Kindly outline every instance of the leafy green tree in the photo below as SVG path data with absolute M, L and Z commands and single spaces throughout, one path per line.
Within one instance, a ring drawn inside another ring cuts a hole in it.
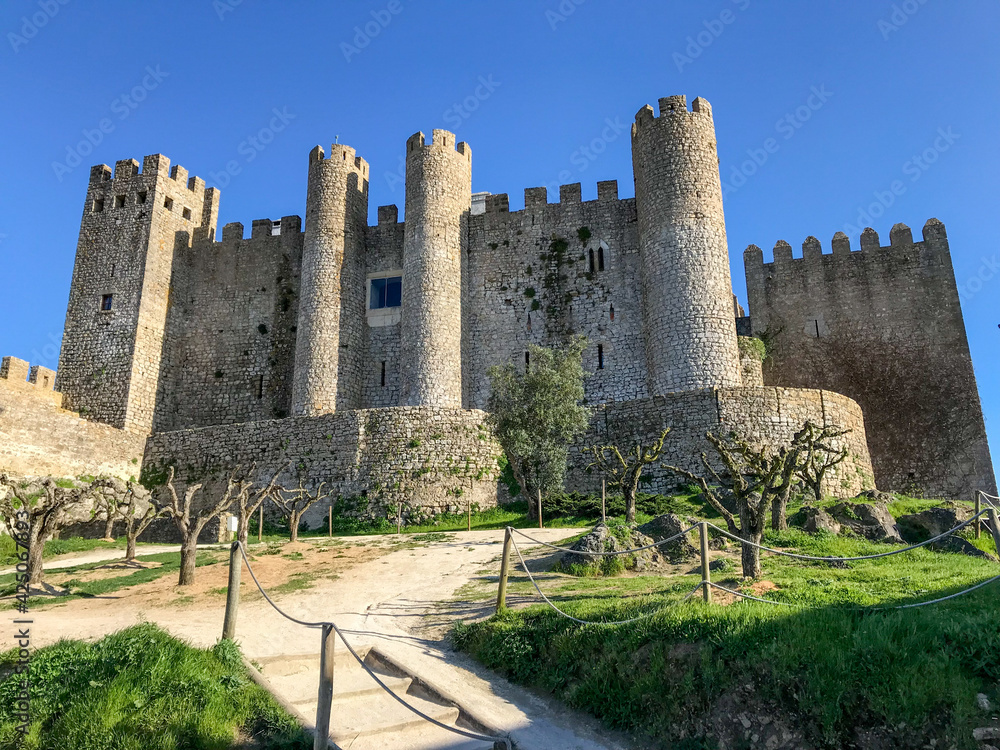
M 488 403 L 491 424 L 504 451 L 515 478 L 527 497 L 531 514 L 537 518 L 537 492 L 544 494 L 562 490 L 568 457 L 568 445 L 587 429 L 591 413 L 588 408 L 580 404 L 584 397 L 582 354 L 587 344 L 586 337 L 575 337 L 562 349 L 528 345 L 528 362 L 523 372 L 511 363 L 491 368 L 489 372 L 492 387 Z

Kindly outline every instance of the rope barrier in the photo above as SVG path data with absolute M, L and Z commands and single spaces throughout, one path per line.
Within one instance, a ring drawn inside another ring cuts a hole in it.
M 878 554 L 850 557 L 837 557 L 802 555 L 772 548 L 739 537 L 709 522 L 707 524 L 721 533 L 726 537 L 741 544 L 745 544 L 779 555 L 797 559 L 824 562 L 847 562 L 877 559 L 899 554 L 929 545 L 964 528 L 988 512 L 984 510 L 954 528 L 920 543 Z
M 445 724 L 422 712 L 404 700 L 385 684 L 368 666 L 347 640 L 341 630 L 332 622 L 308 622 L 292 617 L 278 607 L 265 591 L 254 573 L 246 549 L 241 541 L 239 547 L 248 570 L 259 591 L 275 611 L 292 622 L 310 628 L 320 628 L 328 626 L 337 634 L 349 652 L 368 675 L 386 692 L 399 703 L 419 717 L 445 730 L 473 740 L 503 744 L 508 750 L 512 750 L 509 739 L 489 736 L 467 731 Z
M 662 609 L 642 614 L 636 617 L 618 621 L 590 621 L 577 618 L 565 612 L 555 605 L 541 590 L 537 582 L 531 573 L 516 543 L 512 540 L 512 545 L 521 563 L 523 569 L 539 595 L 549 607 L 564 617 L 582 625 L 621 625 L 633 623 L 659 613 Z M 692 591 L 679 602 L 675 602 L 665 606 L 670 606 L 685 602 L 689 599 L 702 587 L 700 582 Z
M 538 540 L 513 527 L 506 527 L 510 531 L 516 533 L 528 540 L 536 544 L 564 552 L 578 555 L 598 557 L 610 557 L 631 554 L 664 545 L 676 540 L 697 529 L 699 525 L 695 524 L 679 533 L 655 543 L 632 549 L 612 552 L 592 552 L 562 547 Z
M 727 588 L 713 582 L 707 582 L 711 587 L 743 599 L 751 600 L 767 604 L 805 609 L 847 609 L 859 611 L 887 611 L 917 608 L 939 603 L 960 597 L 1000 580 L 999 575 L 974 585 L 959 592 L 932 600 L 902 605 L 885 606 L 855 607 L 822 607 L 770 600 Z

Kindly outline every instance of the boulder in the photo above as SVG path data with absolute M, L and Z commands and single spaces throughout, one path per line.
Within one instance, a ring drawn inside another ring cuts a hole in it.
M 666 514 L 656 517 L 647 523 L 638 527 L 637 531 L 657 542 L 675 536 L 691 525 L 679 516 L 672 514 Z M 696 557 L 701 553 L 686 535 L 657 549 L 659 554 L 672 562 L 682 562 Z
M 801 509 L 804 516 L 802 528 L 809 533 L 816 533 L 823 531 L 828 532 L 834 535 L 839 535 L 841 531 L 841 524 L 836 521 L 831 515 L 821 508 L 817 508 L 812 506 L 806 506 Z
M 830 510 L 830 514 L 842 527 L 846 526 L 859 535 L 872 541 L 898 543 L 903 542 L 898 526 L 884 503 L 855 503 L 845 502 L 833 506 Z
M 854 500 L 861 503 L 887 503 L 891 502 L 895 499 L 893 495 L 876 489 L 870 489 L 863 491 L 856 496 Z
M 628 543 L 624 544 L 607 525 L 602 523 L 597 525 L 594 529 L 571 546 L 572 550 L 594 553 L 605 552 L 617 552 L 649 545 L 654 543 L 653 539 L 633 528 L 628 530 Z M 630 563 L 625 566 L 633 570 L 645 570 L 663 561 L 656 548 L 651 548 L 634 554 Z M 560 563 L 564 566 L 575 565 L 598 565 L 609 558 L 603 556 L 581 555 L 571 553 L 563 553 Z
M 957 526 L 970 518 L 973 514 L 971 510 L 954 503 L 949 503 L 941 507 L 933 508 L 918 513 L 906 515 L 899 518 L 898 525 L 902 535 L 907 542 L 917 543 L 939 535 Z

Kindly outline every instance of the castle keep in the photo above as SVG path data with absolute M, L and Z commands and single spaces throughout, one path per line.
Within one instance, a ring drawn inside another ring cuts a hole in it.
M 773 443 L 787 440 L 806 419 L 849 428 L 850 458 L 829 482 L 828 492 L 846 496 L 873 487 L 966 497 L 975 489 L 996 490 L 944 226 L 932 219 L 917 243 L 904 225 L 894 227 L 888 248 L 868 229 L 857 251 L 839 234 L 829 255 L 810 237 L 799 259 L 781 242 L 769 264 L 754 245 L 745 252 L 750 315 L 734 303 L 713 115 L 708 101 L 675 96 L 639 110 L 632 135 L 636 198 L 621 199 L 617 182 L 599 182 L 597 200 L 583 202 L 580 184 L 563 186 L 555 203 L 543 187 L 525 190 L 525 209 L 510 212 L 508 195 L 471 194 L 472 149 L 443 129 L 406 141 L 405 223 L 394 206 L 379 207 L 377 226 L 368 226 L 369 164 L 348 146 L 315 147 L 308 157 L 305 215 L 254 221 L 249 237 L 240 223 L 226 224 L 217 240 L 219 193 L 160 154 L 91 169 L 54 392 L 26 382 L 27 364 L 10 358 L 0 376 L 1 433 L 11 438 L 0 464 L 29 468 L 43 438 L 9 424 L 11 416 L 26 413 L 53 434 L 106 430 L 121 433 L 119 473 L 136 474 L 135 453 L 150 472 L 172 463 L 184 479 L 255 462 L 262 474 L 278 462 L 288 462 L 290 478 L 333 482 L 343 495 L 365 495 L 377 513 L 404 501 L 416 514 L 497 502 L 499 449 L 485 422 L 490 366 L 510 361 L 529 368 L 528 344 L 557 345 L 574 335 L 586 335 L 587 403 L 595 409 L 590 431 L 571 452 L 570 489 L 592 490 L 599 480 L 584 473 L 580 447 L 595 442 L 644 440 L 671 426 L 666 460 L 696 469 L 706 430 L 732 431 Z M 770 348 L 763 367 L 737 334 L 760 336 Z M 651 489 L 668 490 L 677 480 L 657 469 Z M 71 444 L 64 450 L 67 472 L 80 461 Z

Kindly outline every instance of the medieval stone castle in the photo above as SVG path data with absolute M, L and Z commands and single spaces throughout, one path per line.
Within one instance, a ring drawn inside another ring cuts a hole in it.
M 590 431 L 571 452 L 570 489 L 592 489 L 598 480 L 581 471 L 580 447 L 596 442 L 644 440 L 669 426 L 668 461 L 697 468 L 706 430 L 735 430 L 762 441 L 784 442 L 805 420 L 848 427 L 851 457 L 828 483 L 830 493 L 849 496 L 870 486 L 965 498 L 974 490 L 996 488 L 944 225 L 931 219 L 917 242 L 903 224 L 894 226 L 887 247 L 868 229 L 855 250 L 846 235 L 835 235 L 830 254 L 811 236 L 798 257 L 781 241 L 769 263 L 755 245 L 745 251 L 750 316 L 733 299 L 713 115 L 708 101 L 675 96 L 638 111 L 632 133 L 636 198 L 620 199 L 617 182 L 599 182 L 596 201 L 582 201 L 580 184 L 563 186 L 554 204 L 543 187 L 525 190 L 525 209 L 511 212 L 507 195 L 471 194 L 472 148 L 441 129 L 406 142 L 405 224 L 394 205 L 379 208 L 377 226 L 368 226 L 369 164 L 346 145 L 309 153 L 304 227 L 298 215 L 254 221 L 248 238 L 241 223 L 226 224 L 216 239 L 220 193 L 159 154 L 91 169 L 57 374 L 8 357 L 0 374 L 0 465 L 27 472 L 136 474 L 174 464 L 183 479 L 253 463 L 263 472 L 283 460 L 300 479 L 333 482 L 344 494 L 431 511 L 497 501 L 499 449 L 485 421 L 490 366 L 509 361 L 530 368 L 528 344 L 557 345 L 576 334 L 588 337 L 586 402 L 595 409 Z M 739 336 L 763 338 L 769 353 L 763 365 Z M 655 470 L 651 489 L 667 489 L 676 479 Z

